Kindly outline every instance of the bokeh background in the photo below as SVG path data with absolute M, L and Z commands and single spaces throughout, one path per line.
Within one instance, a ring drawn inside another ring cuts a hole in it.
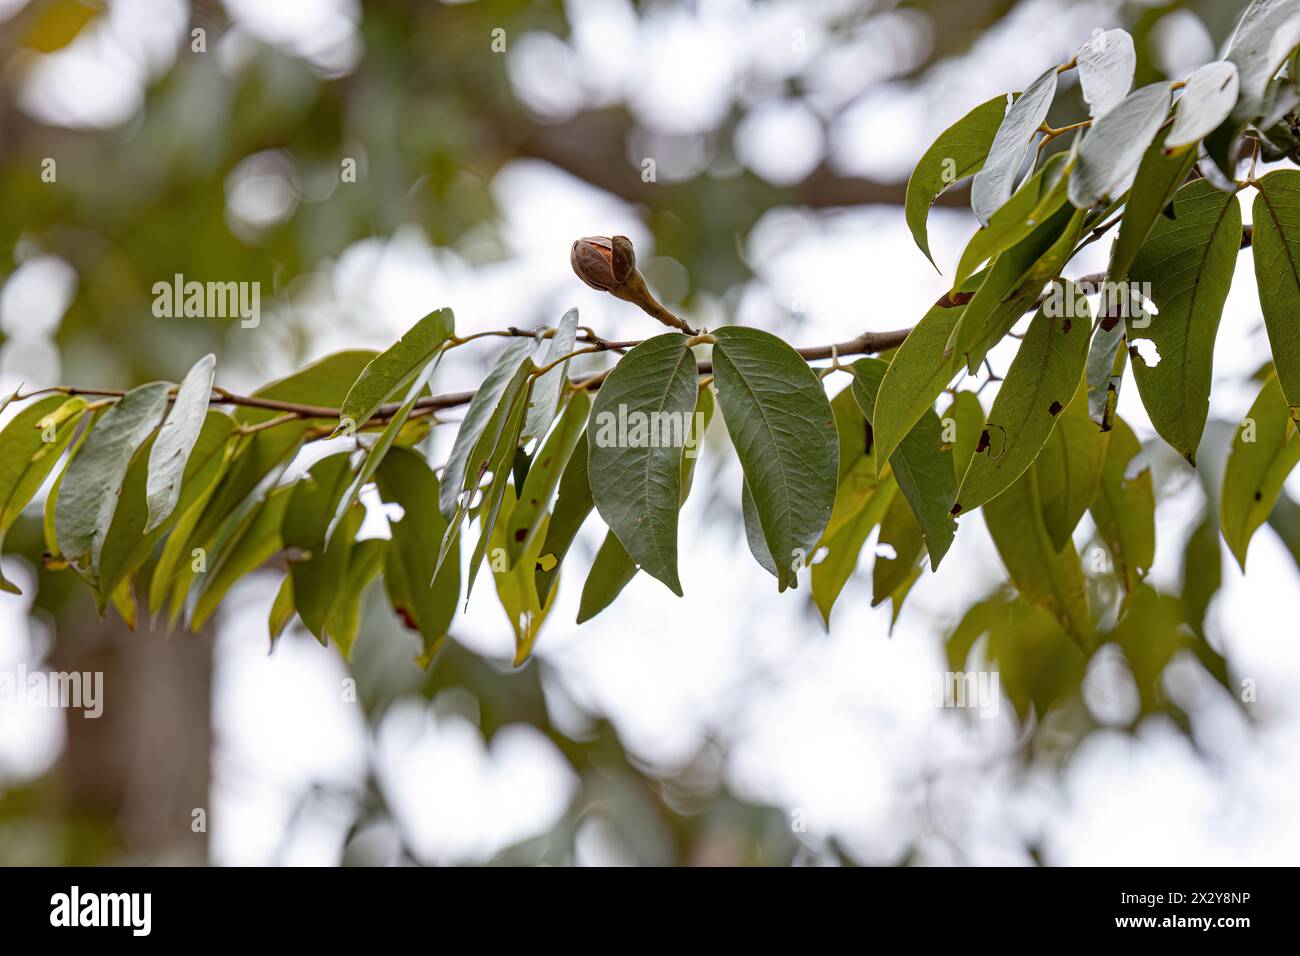
M 947 286 L 907 236 L 901 206 L 909 169 L 935 135 L 975 105 L 1067 60 L 1094 29 L 1125 26 L 1137 39 L 1140 84 L 1212 61 L 1243 3 L 1097 0 L 695 0 L 448 3 L 434 0 L 109 0 L 0 0 L 0 391 L 60 383 L 113 388 L 180 376 L 203 352 L 216 351 L 220 384 L 248 390 L 338 347 L 384 347 L 432 307 L 452 306 L 460 332 L 552 323 L 571 305 L 607 338 L 640 338 L 656 328 L 632 307 L 587 289 L 568 271 L 568 247 L 578 235 L 630 235 L 654 290 L 698 324 L 751 323 L 806 345 L 912 324 Z M 1163 673 L 1164 712 L 1147 715 L 1121 656 L 1100 654 L 1076 695 L 1025 721 L 1005 699 L 995 716 L 933 706 L 929 681 L 946 667 L 944 639 L 969 605 L 1002 587 L 1001 567 L 978 515 L 968 517 L 939 574 L 924 574 L 892 628 L 889 607 L 870 608 L 871 542 L 826 634 L 804 588 L 781 597 L 743 544 L 735 457 L 715 427 L 683 523 L 681 601 L 642 574 L 613 607 L 580 628 L 573 624 L 584 571 L 604 531 L 593 518 L 572 553 L 533 661 L 515 672 L 511 628 L 490 591 L 478 592 L 433 671 L 415 667 L 416 644 L 373 589 L 353 662 L 292 629 L 270 654 L 265 621 L 278 577 L 254 574 L 199 636 L 101 621 L 73 576 L 41 569 L 40 498 L 9 535 L 5 568 L 25 594 L 0 598 L 0 668 L 103 671 L 105 716 L 23 707 L 0 709 L 0 864 L 36 863 L 1069 864 L 1296 863 L 1300 858 L 1298 480 L 1254 542 L 1248 576 L 1193 534 L 1214 511 L 1213 490 L 1152 442 L 1160 504 L 1154 584 L 1207 606 L 1205 632 L 1230 666 L 1227 690 L 1181 655 Z M 1219 333 L 1211 428 L 1201 458 L 1211 476 L 1251 398 L 1266 342 L 1246 252 Z M 262 323 L 153 317 L 151 285 L 179 272 L 189 279 L 262 283 Z M 949 270 L 974 226 L 961 189 L 943 198 L 930 219 L 936 261 Z M 498 348 L 491 339 L 459 350 L 434 379 L 439 392 L 473 387 Z M 1085 115 L 1076 86 L 1066 86 L 1049 120 L 1056 126 Z M 1146 441 L 1154 435 L 1130 385 L 1119 409 Z M 1101 242 L 1070 265 L 1072 276 L 1105 267 Z M 382 505 L 370 498 L 365 536 L 387 534 Z M 439 462 L 454 435 L 452 423 L 433 432 Z M 355 161 L 357 182 L 341 182 L 343 161 Z M 57 181 L 42 181 L 44 159 L 56 160 Z

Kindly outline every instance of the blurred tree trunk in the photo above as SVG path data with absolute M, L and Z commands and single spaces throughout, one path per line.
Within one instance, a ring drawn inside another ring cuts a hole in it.
M 72 816 L 105 821 L 110 828 L 97 843 L 111 860 L 115 850 L 129 861 L 201 864 L 207 861 L 208 796 L 210 784 L 212 635 L 166 634 L 162 627 L 152 631 L 142 618 L 139 633 L 132 633 L 113 611 L 101 622 L 88 602 L 78 602 L 59 618 L 59 639 L 50 665 L 60 671 L 102 672 L 102 715 L 97 719 L 85 718 L 80 710 L 66 710 L 67 743 L 57 772 Z M 202 827 L 195 823 L 195 810 L 202 810 Z

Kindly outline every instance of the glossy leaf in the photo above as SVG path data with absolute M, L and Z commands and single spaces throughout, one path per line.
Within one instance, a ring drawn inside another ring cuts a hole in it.
M 460 591 L 461 569 L 458 553 L 454 553 L 435 577 L 436 555 L 430 543 L 442 540 L 448 524 L 437 506 L 439 486 L 438 479 L 420 454 L 406 449 L 393 449 L 376 471 L 376 480 L 381 499 L 403 508 L 401 520 L 390 519 L 391 546 L 385 560 L 385 585 L 391 605 L 406 626 L 421 635 L 425 654 L 432 655 L 444 639 L 456 612 Z
M 1261 178 L 1253 207 L 1254 230 L 1252 243 L 1257 286 L 1279 384 L 1294 417 L 1300 417 L 1300 314 L 1297 310 L 1300 302 L 1300 172 L 1293 170 L 1277 170 Z
M 1155 501 L 1150 469 L 1144 466 L 1130 474 L 1134 461 L 1143 448 L 1126 422 L 1117 417 L 1111 430 L 1099 490 L 1088 508 L 1099 535 L 1109 552 L 1127 599 L 1134 594 L 1153 563 L 1155 551 Z
M 215 356 L 209 353 L 193 365 L 182 382 L 150 452 L 146 493 L 148 509 L 148 519 L 144 529 L 146 533 L 155 529 L 173 512 L 181 493 L 181 482 L 188 460 L 206 420 L 215 372 Z
M 296 607 L 303 624 L 323 644 L 327 641 L 330 616 L 342 595 L 354 539 L 364 513 L 360 505 L 353 506 L 336 534 L 326 542 L 326 527 L 338 501 L 345 492 L 351 477 L 349 454 L 341 453 L 322 458 L 309 471 L 308 475 L 292 486 L 284 511 L 281 533 L 283 545 L 288 554 Z
M 1076 165 L 1069 182 L 1069 198 L 1076 207 L 1087 208 L 1105 201 L 1120 198 L 1133 183 L 1140 163 L 1168 114 L 1172 99 L 1170 83 L 1160 82 L 1141 87 L 1126 96 L 1123 101 L 1097 119 L 1084 136 L 1077 151 Z
M 7 533 L 54 467 L 76 431 L 86 404 L 84 399 L 53 395 L 38 401 L 20 411 L 0 432 L 0 552 Z M 7 579 L 0 569 L 0 590 L 16 594 L 21 593 L 17 586 Z
M 556 414 L 563 388 L 567 383 L 568 360 L 564 362 L 537 378 L 534 384 L 522 436 L 525 442 L 534 438 L 540 439 L 545 436 Z M 543 354 L 538 360 L 539 367 L 549 365 L 574 351 L 578 328 L 579 314 L 577 309 L 570 309 L 561 319 Z
M 1059 550 L 1053 544 L 1043 521 L 1035 471 L 1031 468 L 1001 494 L 984 506 L 985 522 L 1014 587 L 1027 602 L 1048 611 L 1076 644 L 1087 651 L 1093 644 L 1093 627 L 1089 611 L 1082 567 L 1077 552 L 1069 542 Z
M 678 514 L 681 497 L 681 461 L 698 392 L 696 360 L 683 334 L 669 333 L 646 340 L 623 357 L 597 393 L 587 431 L 589 480 L 596 509 L 636 563 L 679 595 L 682 591 L 677 569 Z
M 1165 141 L 1166 149 L 1172 149 L 1193 145 L 1209 135 L 1229 117 L 1237 103 L 1239 91 L 1239 79 L 1236 65 L 1228 61 L 1215 61 L 1201 66 L 1190 75 L 1178 104 L 1173 124 Z
M 1034 317 L 994 401 L 969 468 L 961 482 L 953 514 L 969 511 L 997 497 L 1026 471 L 1044 446 L 1062 411 L 1074 395 L 1083 374 L 1091 323 L 1087 301 L 1076 285 L 1067 281 L 1057 287 L 1061 298 L 1050 297 Z
M 238 580 L 258 569 L 282 549 L 281 526 L 295 488 L 290 485 L 273 490 L 254 506 L 239 523 L 238 529 L 227 545 L 214 554 L 215 559 L 204 573 L 191 618 L 190 628 L 196 632 L 201 630 L 221 601 Z M 317 602 L 322 591 L 313 584 L 303 583 L 303 590 L 312 602 Z M 340 591 L 336 583 L 331 593 L 336 596 Z
M 560 480 L 554 507 L 544 537 L 540 533 L 535 537 L 543 537 L 534 577 L 536 593 L 548 593 L 572 542 L 594 506 L 588 475 L 588 443 L 581 439 L 576 445 Z
M 876 477 L 871 462 L 864 458 L 839 484 L 831 519 L 817 547 L 818 558 L 812 566 L 810 576 L 813 601 L 820 613 L 825 627 L 829 630 L 832 607 L 857 566 L 863 546 L 871 532 L 883 519 L 898 488 L 891 477 Z
M 527 338 L 511 341 L 475 393 L 466 410 L 441 475 L 440 506 L 443 516 L 450 520 L 455 513 L 464 487 L 468 459 L 497 408 L 503 393 L 533 349 L 533 342 Z
M 1049 157 L 1045 164 L 992 215 L 988 224 L 975 232 L 962 254 L 954 278 L 955 284 L 961 284 L 973 275 L 985 261 L 1014 246 L 1028 236 L 1049 216 L 1057 211 L 1066 201 L 1066 192 L 1059 187 L 1063 177 L 1069 176 L 1069 167 L 1066 154 L 1059 153 Z
M 1225 58 L 1237 67 L 1240 80 L 1240 94 L 1232 119 L 1246 123 L 1260 117 L 1269 82 L 1300 41 L 1300 4 L 1295 0 L 1252 0 L 1240 19 L 1229 42 Z
M 987 226 L 993 214 L 1010 198 L 1033 139 L 1047 115 L 1057 88 L 1057 69 L 1053 66 L 1040 75 L 1008 109 L 992 141 L 985 164 L 975 176 L 972 185 L 972 207 L 981 225 Z
M 431 378 L 438 363 L 438 357 L 433 357 L 409 384 L 403 402 L 389 420 L 376 439 L 366 448 L 364 456 L 347 490 L 339 500 L 326 531 L 326 542 L 330 540 L 344 518 L 347 512 L 358 499 L 362 490 L 373 478 L 376 471 L 406 425 L 415 405 Z
M 940 417 L 944 437 L 952 446 L 954 473 L 958 482 L 965 473 L 974 454 L 984 427 L 985 411 L 977 395 L 972 391 L 959 391 Z
M 578 444 L 585 443 L 587 422 L 592 403 L 587 391 L 572 393 L 561 412 L 558 423 L 536 454 L 511 512 L 505 538 L 509 564 L 513 566 L 539 533 L 564 470 Z M 530 414 L 535 405 L 530 406 Z
M 877 606 L 892 597 L 896 600 L 894 611 L 896 616 L 900 602 L 900 591 L 909 581 L 913 580 L 925 553 L 924 537 L 909 504 L 902 495 L 894 495 L 882 520 L 872 575 L 872 607 Z M 881 553 L 887 547 L 893 554 Z
M 779 590 L 795 585 L 796 566 L 804 564 L 828 523 L 835 498 L 839 453 L 834 415 L 819 378 L 793 348 L 771 334 L 752 328 L 728 327 L 717 330 L 713 354 L 715 382 L 722 415 L 739 458 L 769 552 L 776 560 Z
M 1107 278 L 1115 284 L 1125 281 L 1135 258 L 1161 213 L 1168 209 L 1177 190 L 1185 182 L 1197 156 L 1197 150 L 1189 147 L 1167 153 L 1163 136 L 1158 135 L 1140 162 L 1111 253 Z
M 1242 233 L 1240 205 L 1234 195 L 1222 193 L 1202 179 L 1181 188 L 1174 200 L 1175 219 L 1159 219 L 1129 272 L 1132 281 L 1148 284 L 1159 315 L 1129 318 L 1128 337 L 1135 379 L 1144 405 L 1158 433 L 1192 464 L 1208 413 L 1214 344 L 1227 292 L 1231 282 Z M 1159 362 L 1153 367 L 1134 355 L 1135 340 L 1150 339 L 1158 350 Z
M 55 518 L 55 527 L 61 553 L 70 561 L 80 565 L 93 582 L 97 577 L 99 552 L 113 515 L 131 457 L 159 424 L 166 410 L 169 385 L 163 381 L 132 389 L 100 418 L 77 455 L 70 461 L 62 481 Z
M 929 249 L 927 229 L 928 212 L 936 199 L 959 181 L 980 171 L 1007 109 L 1007 96 L 999 95 L 979 105 L 938 137 L 918 162 L 908 182 L 905 199 L 906 222 L 919 248 L 933 264 L 933 257 Z
M 898 485 L 909 503 L 924 534 L 932 567 L 937 568 L 952 542 L 957 526 L 950 513 L 957 489 L 951 447 L 943 440 L 943 426 L 937 414 L 932 409 L 926 411 L 903 439 L 889 461 Z M 881 360 L 867 358 L 854 362 L 854 394 L 865 415 L 869 416 L 876 403 L 881 381 L 888 366 Z
M 235 423 L 231 417 L 221 412 L 205 411 L 199 434 L 191 445 L 183 475 L 178 477 L 177 484 L 180 493 L 171 505 L 171 513 L 157 526 L 148 531 L 149 505 L 147 498 L 148 481 L 153 477 L 154 451 L 162 437 L 162 431 L 133 456 L 122 485 L 122 493 L 102 546 L 99 561 L 100 590 L 108 596 L 124 578 L 135 573 L 149 557 L 158 543 L 194 501 L 203 495 L 222 472 Z
M 551 609 L 557 588 L 553 579 L 550 589 L 542 596 L 536 591 L 534 571 L 545 531 L 543 527 L 542 534 L 537 536 L 513 567 L 494 566 L 493 575 L 499 599 L 514 632 L 516 649 L 513 663 L 516 668 L 523 665 L 531 654 L 542 625 Z M 517 503 L 509 495 L 503 503 L 501 519 L 497 522 L 492 541 L 493 550 L 505 547 L 505 530 L 510 521 L 510 511 Z
M 1236 431 L 1224 473 L 1222 493 L 1220 499 L 1220 522 L 1223 537 L 1244 572 L 1248 546 L 1253 534 L 1268 517 L 1281 494 L 1284 482 L 1300 461 L 1300 438 L 1276 376 L 1270 376 L 1261 389 L 1246 418 Z
M 956 356 L 944 354 L 945 346 L 961 315 L 962 306 L 937 305 L 924 315 L 898 349 L 882 379 L 872 423 L 878 471 L 882 469 L 905 436 L 935 402 L 957 373 L 958 361 Z
M 1059 550 L 1069 542 L 1074 529 L 1098 493 L 1106 458 L 1108 438 L 1088 416 L 1087 390 L 1081 386 L 1075 396 L 1066 406 L 1034 464 L 1045 527 L 1054 546 Z
M 453 311 L 443 308 L 429 313 L 407 331 L 398 342 L 371 360 L 362 370 L 351 385 L 341 405 L 339 426 L 335 434 L 346 431 L 352 433 L 364 426 L 380 406 L 391 398 L 420 370 L 428 366 L 454 331 Z
M 1136 55 L 1133 39 L 1124 29 L 1114 29 L 1097 33 L 1079 49 L 1076 60 L 1083 97 L 1089 108 L 1089 114 L 1095 119 L 1105 115 L 1121 103 L 1131 90 L 1136 69 Z

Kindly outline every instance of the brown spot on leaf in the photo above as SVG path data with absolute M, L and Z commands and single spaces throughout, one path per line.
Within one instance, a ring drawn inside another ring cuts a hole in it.
M 527 528 L 518 528 L 515 533 L 514 538 L 516 542 L 523 542 L 527 535 Z
M 941 297 L 936 304 L 940 307 L 947 308 L 965 305 L 969 303 L 974 296 L 974 292 L 950 292 Z
M 959 503 L 955 503 L 950 510 L 950 515 L 953 516 L 960 514 L 964 507 Z
M 1059 414 L 1063 407 L 1059 401 L 1053 401 L 1049 407 L 1049 413 L 1053 416 Z
M 990 436 L 988 430 L 984 429 L 982 432 L 976 449 L 976 453 L 980 453 L 986 451 L 990 446 Z
M 394 610 L 401 619 L 407 628 L 414 631 L 418 631 L 418 626 L 414 618 L 408 610 L 408 609 L 402 606 L 395 606 Z
M 1139 356 L 1139 351 L 1136 346 L 1130 345 L 1128 348 L 1130 359 L 1136 360 Z
M 1254 494 L 1254 500 L 1258 502 L 1262 500 L 1262 494 L 1258 489 Z
M 1068 335 L 1070 333 L 1072 326 L 1072 320 L 1068 318 L 1065 318 L 1062 324 L 1062 334 Z
M 1101 320 L 1100 327 L 1103 331 L 1109 332 L 1115 327 L 1119 320 L 1117 316 L 1108 315 Z

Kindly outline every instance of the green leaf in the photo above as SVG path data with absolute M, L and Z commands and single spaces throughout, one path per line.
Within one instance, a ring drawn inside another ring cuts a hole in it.
M 835 497 L 839 452 L 834 415 L 819 378 L 793 348 L 769 333 L 750 328 L 728 327 L 716 330 L 713 354 L 715 382 L 722 414 L 741 463 L 769 552 L 776 558 L 779 590 L 795 585 L 796 567 L 805 564 L 830 518 Z
M 894 597 L 894 614 L 896 618 L 908 585 L 915 580 L 925 553 L 924 537 L 909 504 L 902 495 L 894 495 L 882 520 L 877 548 L 888 546 L 893 552 L 893 556 L 876 555 L 872 575 L 872 607 L 876 606 Z
M 1010 197 L 1033 138 L 1046 118 L 1057 88 L 1057 69 L 1052 66 L 1037 78 L 1007 111 L 990 146 L 985 164 L 975 176 L 972 186 L 972 208 L 981 224 L 987 226 L 992 216 Z
M 1236 65 L 1227 61 L 1215 61 L 1201 66 L 1190 75 L 1178 104 L 1174 122 L 1165 141 L 1166 149 L 1190 146 L 1199 142 L 1227 120 L 1236 105 L 1239 92 L 1239 79 Z
M 529 339 L 518 339 L 510 343 L 475 393 L 467 408 L 441 476 L 440 495 L 440 509 L 449 521 L 455 513 L 464 488 L 468 460 L 499 404 L 504 392 L 533 349 L 533 342 Z
M 402 404 L 389 420 L 378 437 L 369 447 L 348 489 L 339 500 L 326 532 L 326 542 L 330 540 L 351 507 L 357 500 L 362 490 L 372 479 L 377 469 L 396 441 L 399 434 L 407 422 L 417 401 L 431 378 L 440 358 L 440 354 L 429 360 L 424 368 L 412 381 Z
M 1095 119 L 1105 115 L 1121 103 L 1131 90 L 1136 70 L 1136 56 L 1133 38 L 1123 29 L 1113 29 L 1098 33 L 1081 47 L 1076 57 L 1078 73 L 1083 97 L 1089 108 L 1089 115 Z
M 1098 493 L 1107 454 L 1108 438 L 1089 417 L 1086 390 L 1081 386 L 1074 398 L 1067 404 L 1034 464 L 1045 527 L 1054 546 L 1059 550 L 1069 542 L 1076 526 Z
M 944 354 L 945 346 L 962 313 L 962 306 L 937 305 L 928 311 L 911 331 L 896 353 L 883 377 L 872 423 L 877 471 L 882 470 L 902 440 L 927 411 L 932 409 L 936 400 L 957 373 L 958 356 Z
M 937 414 L 932 409 L 926 411 L 905 437 L 889 460 L 898 485 L 909 503 L 924 534 L 932 566 L 937 568 L 952 542 L 957 525 L 949 513 L 956 496 L 957 487 L 951 448 L 943 439 L 943 426 Z M 888 364 L 878 359 L 859 359 L 852 365 L 854 394 L 864 414 L 869 417 L 876 404 L 879 387 Z
M 1141 160 L 1130 192 L 1109 261 L 1108 280 L 1113 283 L 1124 283 L 1135 258 L 1161 213 L 1168 207 L 1178 189 L 1185 181 L 1197 157 L 1197 149 L 1189 147 L 1167 152 L 1164 138 L 1158 135 Z
M 1258 291 L 1279 384 L 1294 417 L 1300 417 L 1300 324 L 1297 320 L 1297 303 L 1300 299 L 1300 172 L 1293 170 L 1277 170 L 1261 178 L 1253 208 L 1254 231 L 1252 244 Z
M 1077 552 L 1069 541 L 1061 550 L 1054 547 L 1043 520 L 1035 470 L 1029 469 L 1005 491 L 984 506 L 985 522 L 1014 587 L 1027 602 L 1048 611 L 1077 645 L 1086 651 L 1090 650 L 1093 640 L 1093 626 L 1088 607 L 1084 576 Z
M 420 369 L 428 366 L 439 353 L 454 330 L 453 311 L 443 308 L 429 313 L 406 332 L 398 342 L 371 360 L 353 381 L 341 405 L 338 434 L 344 431 L 354 432 L 364 426 L 380 406 L 387 401 Z
M 955 353 L 973 374 L 978 369 L 988 351 L 997 344 L 1033 305 L 1047 283 L 1056 278 L 1073 249 L 1084 214 L 1067 205 L 1060 208 L 1026 238 L 997 257 L 974 293 L 945 345 L 945 352 Z
M 213 411 L 204 414 L 199 433 L 190 447 L 184 472 L 175 479 L 179 494 L 171 503 L 168 516 L 157 526 L 148 529 L 149 511 L 148 484 L 153 475 L 154 453 L 163 432 L 140 448 L 133 457 L 124 479 L 117 507 L 104 540 L 99 559 L 99 584 L 102 594 L 109 595 L 123 579 L 135 573 L 146 561 L 158 543 L 195 500 L 205 493 L 223 471 L 230 439 L 235 427 L 234 419 L 224 413 Z
M 1102 316 L 1092 337 L 1085 368 L 1088 414 L 1091 421 L 1103 432 L 1109 431 L 1114 420 L 1127 354 L 1122 348 L 1125 327 L 1123 317 L 1135 313 L 1142 308 L 1127 285 L 1106 285 L 1098 305 Z M 1120 296 L 1127 298 L 1127 305 L 1119 301 Z
M 1060 152 L 1050 157 L 1025 185 L 1019 188 L 1006 203 L 993 214 L 987 226 L 982 227 L 972 236 L 961 256 L 954 279 L 958 286 L 972 276 L 985 261 L 1014 246 L 1031 234 L 1046 218 L 1057 211 L 1066 201 L 1066 193 L 1062 186 L 1069 173 L 1066 154 Z
M 949 440 L 952 447 L 954 471 L 957 482 L 965 474 L 983 431 L 985 412 L 977 394 L 972 391 L 962 391 L 957 393 L 942 415 L 943 436 Z
M 326 630 L 345 659 L 350 660 L 355 642 L 360 629 L 362 603 L 366 590 L 379 574 L 387 556 L 389 542 L 382 539 L 368 539 L 354 543 L 351 549 L 339 599 L 331 611 Z
M 594 403 L 588 429 L 588 471 L 594 503 L 604 521 L 615 534 L 634 561 L 680 596 L 682 592 L 677 569 L 678 514 L 681 498 L 681 462 L 698 394 L 698 367 L 685 335 L 670 333 L 646 340 L 626 354 L 603 383 Z
M 567 383 L 568 360 L 538 377 L 533 386 L 531 400 L 522 434 L 522 441 L 545 436 L 556 414 L 563 388 Z M 543 367 L 574 351 L 578 328 L 579 314 L 576 308 L 565 313 L 549 342 L 545 353 L 538 361 L 539 367 Z
M 439 551 L 437 568 L 441 568 L 451 544 L 455 541 L 485 475 L 491 474 L 491 482 L 484 493 L 485 521 L 470 576 L 467 599 L 477 572 L 477 563 L 486 547 L 512 465 L 518 453 L 518 439 L 527 402 L 533 367 L 531 360 L 525 357 L 501 388 L 492 388 L 498 400 L 485 422 L 475 428 L 477 435 L 473 448 L 458 460 L 459 476 L 449 473 L 451 461 L 443 469 L 439 504 L 445 507 L 447 500 L 446 483 L 454 478 L 460 483 L 452 499 L 454 505 Z
M 1269 82 L 1300 41 L 1300 6 L 1293 0 L 1253 0 L 1240 19 L 1230 40 L 1225 58 L 1237 66 L 1240 82 L 1240 95 L 1232 117 L 1237 122 L 1247 122 L 1260 117 Z
M 883 519 L 897 490 L 895 482 L 889 476 L 876 478 L 872 461 L 863 458 L 838 486 L 831 519 L 817 547 L 818 552 L 825 550 L 824 556 L 811 565 L 811 596 L 828 631 L 833 605 L 855 569 L 867 537 Z
M 523 553 L 529 549 L 540 530 L 563 472 L 577 445 L 584 442 L 588 417 L 591 407 L 589 393 L 584 390 L 573 393 L 561 411 L 558 424 L 537 452 L 511 512 L 505 538 L 509 565 L 513 567 Z M 535 401 L 530 407 L 530 416 L 536 407 Z
M 385 585 L 390 603 L 403 622 L 422 636 L 424 655 L 430 659 L 443 642 L 456 612 L 460 591 L 461 570 L 458 552 L 435 575 L 437 560 L 430 543 L 441 540 L 447 529 L 447 522 L 438 507 L 439 495 L 438 479 L 419 453 L 405 449 L 394 449 L 382 462 L 375 475 L 381 499 L 404 509 L 400 520 L 390 520 L 391 546 L 386 556 Z
M 163 381 L 134 388 L 103 414 L 77 455 L 70 461 L 62 482 L 55 518 L 55 527 L 61 553 L 72 563 L 82 565 L 92 582 L 97 579 L 99 552 L 111 521 L 132 455 L 158 425 L 166 410 L 169 385 Z
M 246 512 L 232 528 L 232 534 L 210 554 L 211 564 L 203 574 L 190 622 L 191 630 L 199 632 L 234 584 L 260 567 L 284 547 L 280 529 L 297 486 L 284 486 L 273 490 Z M 321 592 L 316 587 L 297 581 L 314 601 Z M 327 594 L 336 595 L 339 589 L 335 587 Z
M 862 456 L 871 456 L 874 463 L 873 449 L 876 443 L 872 428 L 858 403 L 851 384 L 831 398 L 831 406 L 836 426 L 837 442 L 840 452 L 837 473 L 837 482 L 855 466 Z
M 586 441 L 578 441 L 560 480 L 556 500 L 539 553 L 538 563 L 535 575 L 535 589 L 537 593 L 548 593 L 572 542 L 594 506 L 588 476 L 588 445 Z M 542 537 L 539 532 L 535 537 Z
M 1244 572 L 1248 545 L 1254 533 L 1268 517 L 1280 495 L 1285 481 L 1300 460 L 1300 440 L 1277 378 L 1271 375 L 1264 384 L 1247 417 L 1236 431 L 1224 473 L 1220 520 L 1223 537 Z
M 282 579 L 281 584 L 273 601 L 268 617 L 268 630 L 272 648 L 296 613 L 293 601 L 292 578 L 287 573 Z
M 753 556 L 759 565 L 774 577 L 779 577 L 775 562 L 768 547 L 755 503 L 747 482 L 742 479 L 741 505 L 743 524 L 747 544 Z
M 541 598 L 535 588 L 535 568 L 545 528 L 542 533 L 536 536 L 519 561 L 512 567 L 494 564 L 493 575 L 498 597 L 514 631 L 516 651 L 513 663 L 515 667 L 522 666 L 531 654 L 541 628 L 552 607 L 556 590 L 553 579 L 551 588 Z M 505 530 L 509 523 L 511 510 L 517 503 L 507 497 L 502 506 L 502 520 L 497 522 L 492 541 L 493 551 L 505 546 Z
M 596 555 L 583 587 L 576 623 L 581 624 L 593 618 L 612 603 L 636 574 L 638 567 L 614 534 L 610 532 L 606 535 Z
M 206 419 L 215 371 L 215 356 L 209 353 L 193 365 L 182 382 L 150 452 L 146 493 L 149 518 L 143 530 L 147 533 L 158 527 L 174 511 L 181 492 L 181 481 L 187 462 Z
M 614 533 L 610 530 L 602 543 L 584 584 L 577 621 L 581 624 L 597 615 L 612 603 L 636 574 L 637 567 Z M 681 463 L 681 503 L 684 507 L 693 483 L 693 474 L 700 444 L 712 418 L 715 406 L 712 391 L 707 385 L 699 389 L 692 428 Z
M 354 538 L 364 513 L 360 505 L 354 506 L 337 533 L 326 543 L 325 530 L 337 504 L 352 477 L 348 453 L 339 453 L 322 459 L 312 466 L 307 475 L 293 486 L 284 511 L 280 537 L 288 554 L 296 604 L 300 618 L 309 631 L 324 645 L 328 636 L 327 625 L 335 605 L 341 598 Z
M 1085 208 L 1122 196 L 1132 185 L 1140 162 L 1168 114 L 1172 99 L 1171 87 L 1167 81 L 1141 87 L 1125 97 L 1123 101 L 1095 121 L 1082 140 L 1077 151 L 1076 167 L 1070 180 L 1069 198 L 1076 207 Z
M 1075 394 L 1083 374 L 1091 323 L 1086 299 L 1075 284 L 1064 281 L 1035 315 L 994 401 L 969 468 L 961 482 L 953 514 L 969 511 L 997 497 L 1026 471 L 1044 446 L 1062 411 Z
M 905 201 L 906 222 L 919 248 L 933 264 L 933 258 L 928 245 L 927 224 L 928 212 L 936 199 L 959 181 L 980 171 L 1007 108 L 1007 96 L 999 95 L 978 106 L 939 136 L 922 157 L 914 169 L 907 186 Z
M 1132 364 L 1139 392 L 1156 431 L 1193 465 L 1208 413 L 1214 342 L 1235 266 L 1242 233 L 1240 206 L 1234 195 L 1222 193 L 1202 179 L 1181 188 L 1174 199 L 1174 219 L 1159 219 L 1129 272 L 1132 281 L 1150 284 L 1149 298 L 1156 304 L 1158 316 L 1129 317 L 1128 340 L 1132 357 L 1135 340 L 1149 338 L 1158 349 L 1159 361 L 1153 368 L 1136 356 Z
M 1127 600 L 1135 593 L 1154 561 L 1155 547 L 1155 503 L 1151 472 L 1144 466 L 1130 477 L 1129 470 L 1143 447 L 1126 422 L 1117 417 L 1111 430 L 1099 489 L 1089 508 L 1099 536 L 1109 551 Z
M 52 395 L 37 402 L 20 411 L 0 432 L 0 552 L 7 533 L 52 470 L 75 433 L 86 404 L 84 399 Z M 0 589 L 17 595 L 21 591 L 0 572 Z M 49 436 L 53 441 L 44 441 Z
M 519 453 L 521 431 L 525 420 L 530 394 L 532 362 L 528 359 L 519 370 L 518 386 L 510 385 L 505 394 L 510 397 L 510 405 L 503 409 L 503 424 L 491 456 L 477 472 L 480 476 L 486 471 L 491 471 L 492 478 L 479 506 L 480 534 L 471 557 L 466 592 L 467 603 L 472 591 L 480 565 L 494 539 L 494 532 L 503 502 L 506 496 L 507 484 L 511 475 L 510 464 Z M 478 453 L 477 448 L 470 458 L 470 467 L 474 469 Z M 491 434 L 494 430 L 491 423 L 484 435 Z

